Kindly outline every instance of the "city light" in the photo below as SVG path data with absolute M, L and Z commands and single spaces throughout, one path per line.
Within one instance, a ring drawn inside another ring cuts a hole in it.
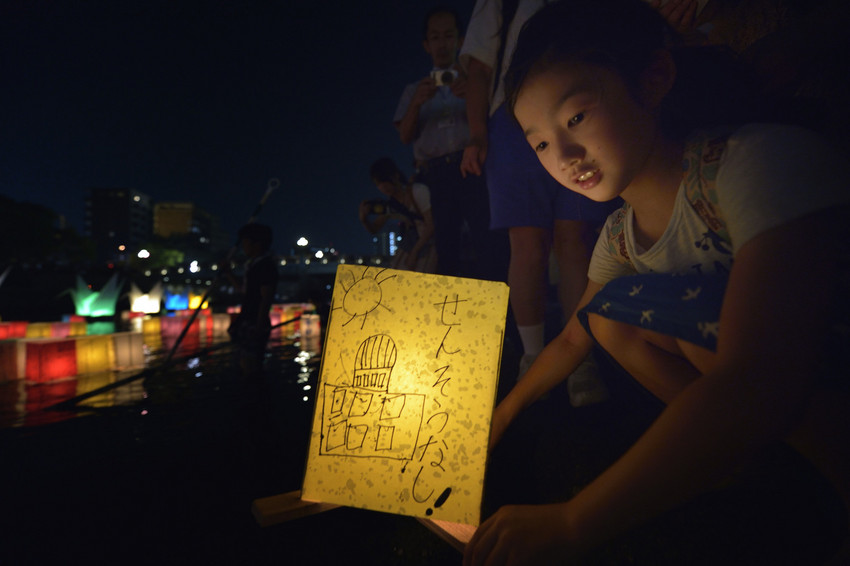
M 296 244 L 301 247 L 306 247 L 309 243 L 310 242 L 306 239 L 307 238 L 302 236 L 297 240 Z
M 142 249 L 138 251 L 137 257 L 141 259 L 146 259 L 150 257 L 150 253 L 147 249 Z

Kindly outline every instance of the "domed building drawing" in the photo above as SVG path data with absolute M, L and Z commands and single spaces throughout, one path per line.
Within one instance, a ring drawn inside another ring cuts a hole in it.
M 361 343 L 355 356 L 352 385 L 325 384 L 323 398 L 321 455 L 346 456 L 408 460 L 413 457 L 422 423 L 425 395 L 390 391 L 392 371 L 398 355 L 395 344 L 390 336 L 384 334 L 372 335 Z

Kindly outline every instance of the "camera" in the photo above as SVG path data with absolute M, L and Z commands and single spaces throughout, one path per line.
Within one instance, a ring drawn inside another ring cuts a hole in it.
M 390 209 L 389 202 L 384 200 L 371 200 L 366 202 L 369 207 L 369 213 L 373 214 L 383 215 L 391 213 Z
M 435 70 L 431 72 L 431 77 L 434 79 L 436 86 L 449 86 L 455 79 L 458 75 L 458 71 L 451 69 L 442 69 L 440 70 Z

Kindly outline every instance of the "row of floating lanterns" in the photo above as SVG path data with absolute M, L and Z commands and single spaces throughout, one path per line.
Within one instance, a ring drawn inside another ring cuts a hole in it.
M 224 313 L 213 313 L 208 309 L 199 311 L 194 321 L 188 324 L 195 311 L 182 310 L 166 316 L 127 316 L 130 327 L 129 331 L 101 333 L 90 333 L 91 323 L 77 319 L 59 322 L 38 322 L 16 321 L 0 322 L 0 381 L 21 379 L 34 382 L 46 382 L 78 375 L 143 367 L 145 363 L 145 350 L 154 351 L 169 343 L 174 343 L 186 327 L 184 342 L 193 346 L 204 346 L 227 338 L 227 330 L 239 310 L 237 306 Z M 307 338 L 318 337 L 320 330 L 320 321 L 313 305 L 308 303 L 273 304 L 270 315 L 273 332 L 271 340 L 282 340 L 300 336 Z

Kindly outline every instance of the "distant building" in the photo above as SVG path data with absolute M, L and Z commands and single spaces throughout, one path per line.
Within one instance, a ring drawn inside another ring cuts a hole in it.
M 397 253 L 398 245 L 400 241 L 400 236 L 395 230 L 375 233 L 372 238 L 373 248 L 373 254 L 375 255 L 388 257 L 393 256 Z
M 150 197 L 140 192 L 126 188 L 89 188 L 86 199 L 85 222 L 85 233 L 95 244 L 97 261 L 124 261 L 129 253 L 135 253 L 140 245 L 150 239 L 152 233 L 151 206 Z
M 190 202 L 159 202 L 154 205 L 153 214 L 153 235 L 166 239 L 173 238 L 190 240 L 194 244 L 215 249 L 227 248 L 228 242 L 220 227 L 218 218 L 212 215 Z

